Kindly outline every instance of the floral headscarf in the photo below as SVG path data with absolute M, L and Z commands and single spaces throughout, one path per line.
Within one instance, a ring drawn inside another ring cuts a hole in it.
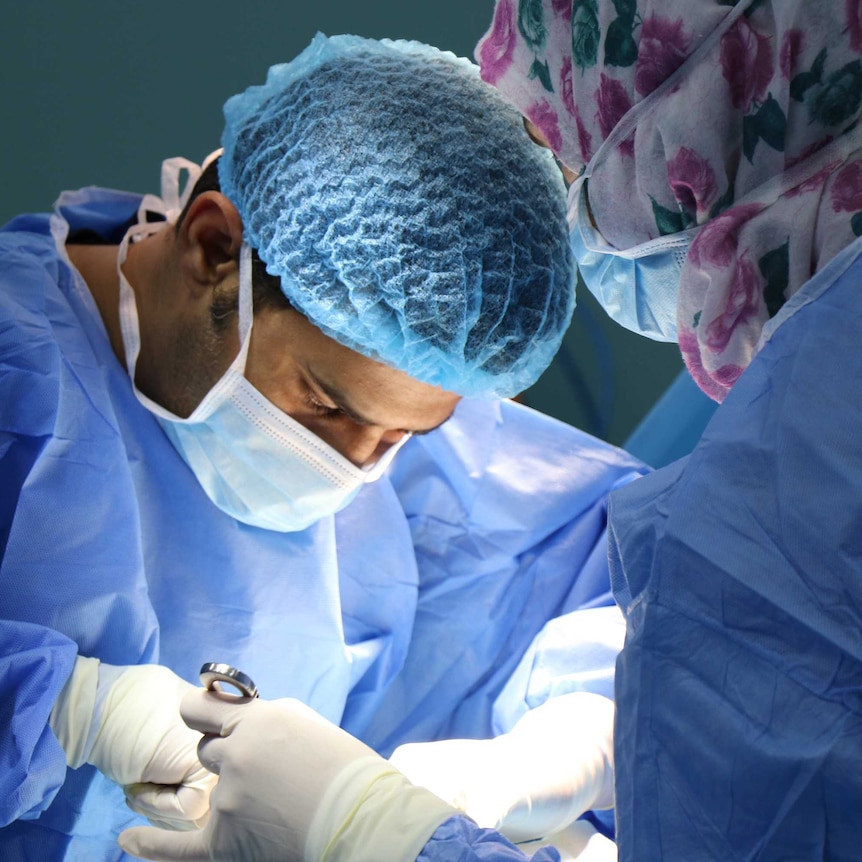
M 682 271 L 677 309 L 679 343 L 686 365 L 703 390 L 720 402 L 753 357 L 764 323 L 817 271 L 862 232 L 862 130 L 855 128 L 862 104 L 862 0 L 744 0 L 739 9 L 723 0 L 497 0 L 492 26 L 475 50 L 483 78 L 496 87 L 541 130 L 560 160 L 575 171 L 584 168 L 622 117 L 676 73 L 661 95 L 660 104 L 592 170 L 588 199 L 598 230 L 617 249 L 627 249 L 658 236 L 700 226 Z

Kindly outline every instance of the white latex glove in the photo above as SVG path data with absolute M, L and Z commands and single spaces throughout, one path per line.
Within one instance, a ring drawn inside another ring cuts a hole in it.
M 210 820 L 200 832 L 173 833 L 147 827 L 135 827 L 120 834 L 119 843 L 127 853 L 161 862 L 271 862 L 379 862 L 383 860 L 413 862 L 438 825 L 457 812 L 429 792 L 412 786 L 386 759 L 294 699 L 238 701 L 220 693 L 198 690 L 183 699 L 182 714 L 190 726 L 207 734 L 199 747 L 200 760 L 221 777 L 212 795 Z
M 490 740 L 460 739 L 402 745 L 393 752 L 390 761 L 415 784 L 427 788 L 475 820 L 480 826 L 498 829 L 512 841 L 521 842 L 544 837 L 563 829 L 587 810 L 613 807 L 613 733 L 614 703 L 596 694 L 577 692 L 555 697 L 524 715 L 510 732 Z
M 550 846 L 557 850 L 562 862 L 618 862 L 617 844 L 600 833 L 586 820 L 576 820 L 563 830 L 540 840 L 520 843 L 518 848 L 531 857 L 542 847 Z
M 129 806 L 152 822 L 173 829 L 194 829 L 206 820 L 210 793 L 217 780 L 197 759 L 197 746 L 202 736 L 188 728 L 182 720 L 179 707 L 183 695 L 196 689 L 165 667 L 154 665 L 119 667 L 102 664 L 97 659 L 78 657 L 72 674 L 54 706 L 50 720 L 51 727 L 66 752 L 68 766 L 75 768 L 89 762 L 111 779 L 124 787 Z

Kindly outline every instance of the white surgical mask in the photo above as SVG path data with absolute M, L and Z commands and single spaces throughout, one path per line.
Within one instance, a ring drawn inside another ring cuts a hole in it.
M 570 230 L 570 243 L 583 281 L 612 319 L 626 328 L 659 341 L 674 342 L 677 338 L 677 302 L 681 270 L 690 244 L 698 228 L 655 239 L 626 250 L 619 250 L 610 245 L 593 225 L 589 216 L 586 198 L 586 171 L 569 188 L 567 216 Z
M 135 384 L 135 370 L 140 347 L 140 331 L 134 293 L 122 270 L 131 238 L 150 235 L 165 227 L 167 221 L 155 224 L 139 224 L 130 228 L 120 246 L 117 263 L 120 285 L 120 319 L 127 366 L 136 397 L 156 418 L 213 503 L 228 514 L 245 524 L 282 532 L 300 531 L 322 518 L 341 510 L 354 498 L 364 484 L 378 479 L 409 435 L 405 435 L 371 467 L 361 469 L 269 401 L 244 378 L 253 321 L 250 248 L 243 244 L 239 269 L 239 332 L 241 347 L 231 365 L 188 418 L 178 417 L 140 392 Z
M 679 79 L 705 58 L 740 16 L 753 4 L 754 0 L 738 0 L 721 22 L 677 69 L 655 89 L 628 110 L 611 131 L 569 190 L 567 216 L 572 248 L 582 279 L 612 318 L 626 328 L 660 341 L 677 341 L 677 303 L 681 271 L 690 245 L 701 226 L 657 238 L 627 249 L 617 249 L 603 238 L 590 219 L 587 204 L 588 179 L 605 157 L 630 136 L 644 118 L 658 109 L 666 95 L 673 93 Z

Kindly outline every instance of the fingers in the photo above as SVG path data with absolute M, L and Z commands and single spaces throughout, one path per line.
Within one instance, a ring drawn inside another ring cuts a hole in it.
M 215 691 L 206 690 L 201 688 L 189 692 L 182 698 L 180 710 L 183 719 L 189 727 L 202 733 L 220 736 L 229 734 L 245 710 L 253 705 L 252 699 Z
M 220 774 L 225 751 L 225 738 L 230 735 L 238 723 L 243 717 L 247 718 L 251 710 L 261 703 L 255 699 L 233 695 L 227 693 L 202 689 L 197 689 L 190 692 L 182 699 L 180 711 L 183 719 L 189 727 L 204 734 L 197 748 L 198 759 L 205 768 L 216 775 Z
M 210 794 L 217 781 L 217 776 L 200 768 L 200 774 L 193 782 L 179 786 L 144 783 L 135 784 L 124 787 L 127 805 L 134 811 L 146 817 L 151 823 L 175 830 L 187 830 L 199 828 L 205 824 L 208 818 Z
M 123 850 L 131 855 L 156 862 L 210 862 L 205 833 L 201 831 L 189 832 L 175 832 L 149 827 L 134 827 L 121 833 L 118 838 L 118 843 Z
M 226 751 L 227 741 L 224 737 L 216 736 L 204 736 L 198 746 L 198 758 L 204 767 L 216 775 L 220 775 L 222 766 Z
M 210 802 L 210 796 L 218 781 L 218 776 L 209 770 L 203 778 L 193 783 L 181 786 L 176 793 L 176 801 L 189 826 L 183 828 L 201 828 L 209 820 Z

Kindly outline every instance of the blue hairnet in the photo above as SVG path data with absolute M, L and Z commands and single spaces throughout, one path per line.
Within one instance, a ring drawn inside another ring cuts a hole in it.
M 252 87 L 227 101 L 219 172 L 222 189 L 242 215 L 246 241 L 256 249 L 272 275 L 280 277 L 284 295 L 323 332 L 344 345 L 433 385 L 471 397 L 510 396 L 531 385 L 554 357 L 574 307 L 573 270 L 565 219 L 565 188 L 550 154 L 533 145 L 523 130 L 521 115 L 480 79 L 475 64 L 419 43 L 369 40 L 351 36 L 326 37 L 321 34 L 292 62 L 271 67 L 265 85 Z

